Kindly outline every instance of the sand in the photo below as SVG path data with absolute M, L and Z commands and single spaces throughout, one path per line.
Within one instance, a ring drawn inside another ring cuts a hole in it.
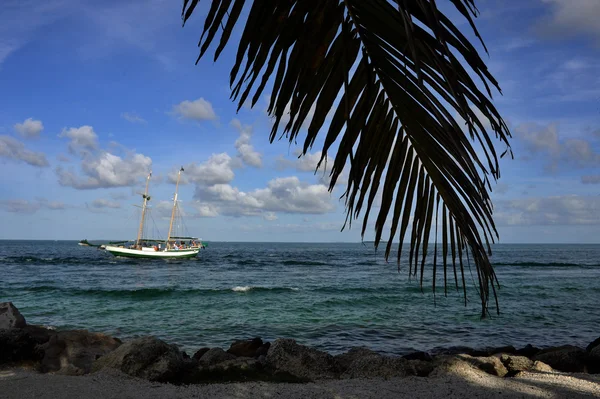
M 384 380 L 378 379 L 331 380 L 305 384 L 255 382 L 183 386 L 155 383 L 132 378 L 115 371 L 103 372 L 79 377 L 41 374 L 25 370 L 0 370 L 0 398 L 13 399 L 44 398 L 60 399 L 65 398 L 107 399 L 112 398 L 157 398 L 341 398 L 372 398 L 376 399 L 397 398 L 579 398 L 600 397 L 600 375 L 549 373 L 526 373 L 514 378 L 499 378 L 484 373 L 472 372 L 459 374 L 449 374 L 432 377 L 413 377 Z

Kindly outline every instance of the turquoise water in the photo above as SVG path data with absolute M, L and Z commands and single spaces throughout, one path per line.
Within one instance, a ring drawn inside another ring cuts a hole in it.
M 203 346 L 227 346 L 235 339 L 259 336 L 267 340 L 285 337 L 334 353 L 363 345 L 384 353 L 395 354 L 458 345 L 475 347 L 531 344 L 542 346 L 565 344 L 586 345 L 600 335 L 600 245 L 496 245 L 492 259 L 502 286 L 499 292 L 501 315 L 481 321 L 477 295 L 471 277 L 467 274 L 469 304 L 465 307 L 462 292 L 449 289 L 448 298 L 438 289 L 435 303 L 428 279 L 423 294 L 416 281 L 408 279 L 406 267 L 398 273 L 395 262 L 386 263 L 381 252 L 359 244 L 213 243 L 197 259 L 177 261 L 121 259 L 94 248 L 77 246 L 76 242 L 24 241 L 0 241 L 0 301 L 13 301 L 30 323 L 47 325 L 62 329 L 83 328 L 107 333 L 123 339 L 144 335 L 155 335 L 190 351 Z

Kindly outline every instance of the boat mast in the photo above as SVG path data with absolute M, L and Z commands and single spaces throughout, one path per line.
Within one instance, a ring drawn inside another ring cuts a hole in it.
M 148 173 L 144 194 L 142 194 L 143 200 L 142 211 L 140 223 L 136 243 L 136 247 L 141 247 L 141 241 L 143 232 L 143 228 L 145 219 L 145 215 L 146 211 L 147 203 L 150 199 L 150 195 L 149 197 L 148 192 L 149 181 L 152 174 L 151 170 L 149 174 Z
M 185 168 L 181 167 L 178 173 L 177 181 L 176 184 L 176 188 L 174 196 L 173 204 L 172 213 L 170 221 L 169 230 L 167 240 L 166 242 L 167 248 L 171 247 L 170 243 L 170 239 L 171 237 L 174 218 L 177 204 L 178 187 L 180 180 L 181 172 L 183 172 Z

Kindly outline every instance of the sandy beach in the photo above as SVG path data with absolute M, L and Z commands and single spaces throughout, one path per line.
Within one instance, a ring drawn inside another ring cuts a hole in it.
M 418 377 L 395 378 L 386 380 L 377 379 L 326 380 L 303 384 L 277 383 L 264 383 L 260 382 L 177 386 L 169 384 L 154 383 L 130 377 L 115 371 L 109 371 L 77 377 L 37 373 L 25 370 L 9 369 L 0 372 L 0 398 L 11 399 L 44 398 L 62 399 L 71 398 L 105 399 L 112 398 L 257 398 L 464 398 L 579 398 L 600 397 L 600 375 L 551 373 L 523 373 L 514 378 L 498 378 L 482 372 L 473 371 L 422 378 Z

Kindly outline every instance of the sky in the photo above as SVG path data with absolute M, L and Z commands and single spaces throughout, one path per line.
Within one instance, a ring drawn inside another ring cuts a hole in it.
M 328 193 L 328 174 L 314 169 L 320 156 L 317 145 L 304 157 L 298 158 L 298 147 L 284 139 L 271 144 L 268 139 L 272 122 L 266 112 L 268 97 L 261 98 L 254 107 L 244 106 L 236 113 L 237 105 L 229 99 L 229 71 L 233 64 L 239 27 L 216 64 L 210 53 L 196 65 L 197 45 L 209 2 L 202 1 L 189 22 L 182 28 L 180 3 L 167 0 L 86 1 L 82 0 L 3 0 L 0 22 L 0 239 L 122 239 L 135 238 L 144 182 L 150 170 L 151 221 L 165 237 L 177 170 L 184 167 L 179 195 L 188 234 L 212 241 L 253 241 L 360 242 L 360 222 L 341 232 L 345 217 L 341 186 Z M 493 187 L 492 196 L 500 243 L 600 243 L 600 23 L 600 0 L 477 0 L 480 16 L 475 20 L 490 53 L 483 58 L 503 90 L 492 98 L 511 129 L 514 160 L 505 157 L 500 163 L 502 177 Z M 446 3 L 441 7 L 471 39 L 469 27 Z M 374 237 L 370 228 L 365 239 Z

